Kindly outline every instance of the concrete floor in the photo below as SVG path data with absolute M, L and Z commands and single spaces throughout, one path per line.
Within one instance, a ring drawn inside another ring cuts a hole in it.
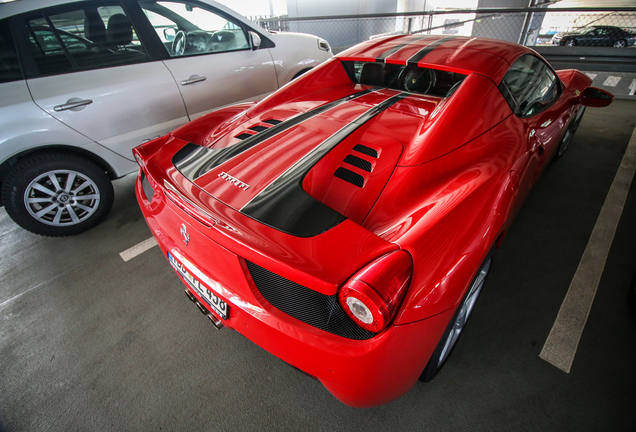
M 570 374 L 565 373 L 539 358 L 633 131 L 636 120 L 636 101 L 617 101 L 607 109 L 589 109 L 567 154 L 551 166 L 536 186 L 498 252 L 493 270 L 464 334 L 440 375 L 429 384 L 419 384 L 405 397 L 377 409 L 352 409 L 335 400 L 319 383 L 303 375 L 231 330 L 216 331 L 186 298 L 179 279 L 156 246 L 126 263 L 118 254 L 151 236 L 134 199 L 132 175 L 116 182 L 116 203 L 106 222 L 83 235 L 61 239 L 44 238 L 22 231 L 0 209 L 0 431 L 234 431 L 238 430 L 305 431 L 398 430 L 447 431 L 636 431 L 636 318 L 627 307 L 627 289 L 636 269 L 636 189 L 633 183 Z

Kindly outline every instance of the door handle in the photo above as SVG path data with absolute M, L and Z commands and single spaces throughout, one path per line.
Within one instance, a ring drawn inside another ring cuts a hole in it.
M 84 99 L 73 98 L 68 100 L 65 104 L 55 106 L 53 111 L 59 112 L 67 110 L 71 110 L 77 108 L 83 107 L 93 103 L 93 100 L 88 99 Z
M 189 85 L 204 81 L 208 78 L 196 75 L 192 75 L 186 80 L 180 82 L 181 85 Z

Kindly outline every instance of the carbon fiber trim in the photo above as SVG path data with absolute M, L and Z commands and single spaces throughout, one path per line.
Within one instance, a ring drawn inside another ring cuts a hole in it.
M 378 158 L 378 154 L 376 150 L 367 146 L 359 144 L 358 144 L 354 146 L 353 150 L 360 153 L 370 156 L 374 158 Z
M 340 167 L 335 171 L 334 176 L 354 185 L 360 188 L 364 187 L 364 177 L 352 171 L 345 168 Z
M 246 260 L 250 274 L 258 290 L 265 299 L 269 303 L 277 309 L 307 324 L 330 333 L 350 339 L 363 340 L 373 338 L 375 334 L 367 331 L 355 324 L 346 314 L 340 305 L 336 295 L 330 296 L 324 295 L 287 279 Z
M 370 172 L 372 171 L 372 164 L 368 161 L 353 155 L 348 155 L 344 160 L 345 163 L 349 164 L 365 171 Z

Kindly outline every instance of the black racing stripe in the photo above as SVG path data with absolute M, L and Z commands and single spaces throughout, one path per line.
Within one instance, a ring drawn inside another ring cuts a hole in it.
M 387 57 L 388 57 L 405 47 L 409 45 L 409 43 L 404 43 L 395 46 L 387 50 L 378 56 L 375 61 L 379 63 L 384 63 Z
M 445 37 L 434 42 L 425 47 L 417 53 L 407 60 L 407 64 L 410 66 L 415 66 L 427 55 L 435 49 L 441 45 L 456 38 L 454 37 Z
M 325 104 L 275 125 L 257 134 L 244 138 L 240 143 L 221 149 L 215 149 L 201 146 L 191 143 L 187 144 L 173 156 L 172 163 L 186 178 L 193 181 L 225 162 L 270 138 L 334 107 L 377 90 L 377 88 L 364 90 Z
M 408 93 L 400 93 L 375 106 L 341 129 L 315 148 L 296 164 L 270 184 L 241 209 L 242 213 L 267 225 L 289 234 L 301 237 L 308 237 L 317 235 L 333 227 L 346 219 L 343 215 L 328 207 L 305 192 L 302 188 L 302 180 L 315 164 L 334 148 L 355 131 L 383 111 L 408 96 Z
M 427 35 L 425 36 L 418 36 L 411 38 L 406 42 L 395 46 L 387 50 L 378 56 L 375 61 L 379 63 L 384 63 L 388 57 L 392 55 L 414 42 L 431 36 Z

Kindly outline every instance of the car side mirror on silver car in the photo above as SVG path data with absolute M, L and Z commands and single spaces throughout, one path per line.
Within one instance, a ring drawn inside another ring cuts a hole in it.
M 250 30 L 250 34 L 252 46 L 252 50 L 255 50 L 259 48 L 262 42 L 260 37 L 257 32 L 251 31 Z

